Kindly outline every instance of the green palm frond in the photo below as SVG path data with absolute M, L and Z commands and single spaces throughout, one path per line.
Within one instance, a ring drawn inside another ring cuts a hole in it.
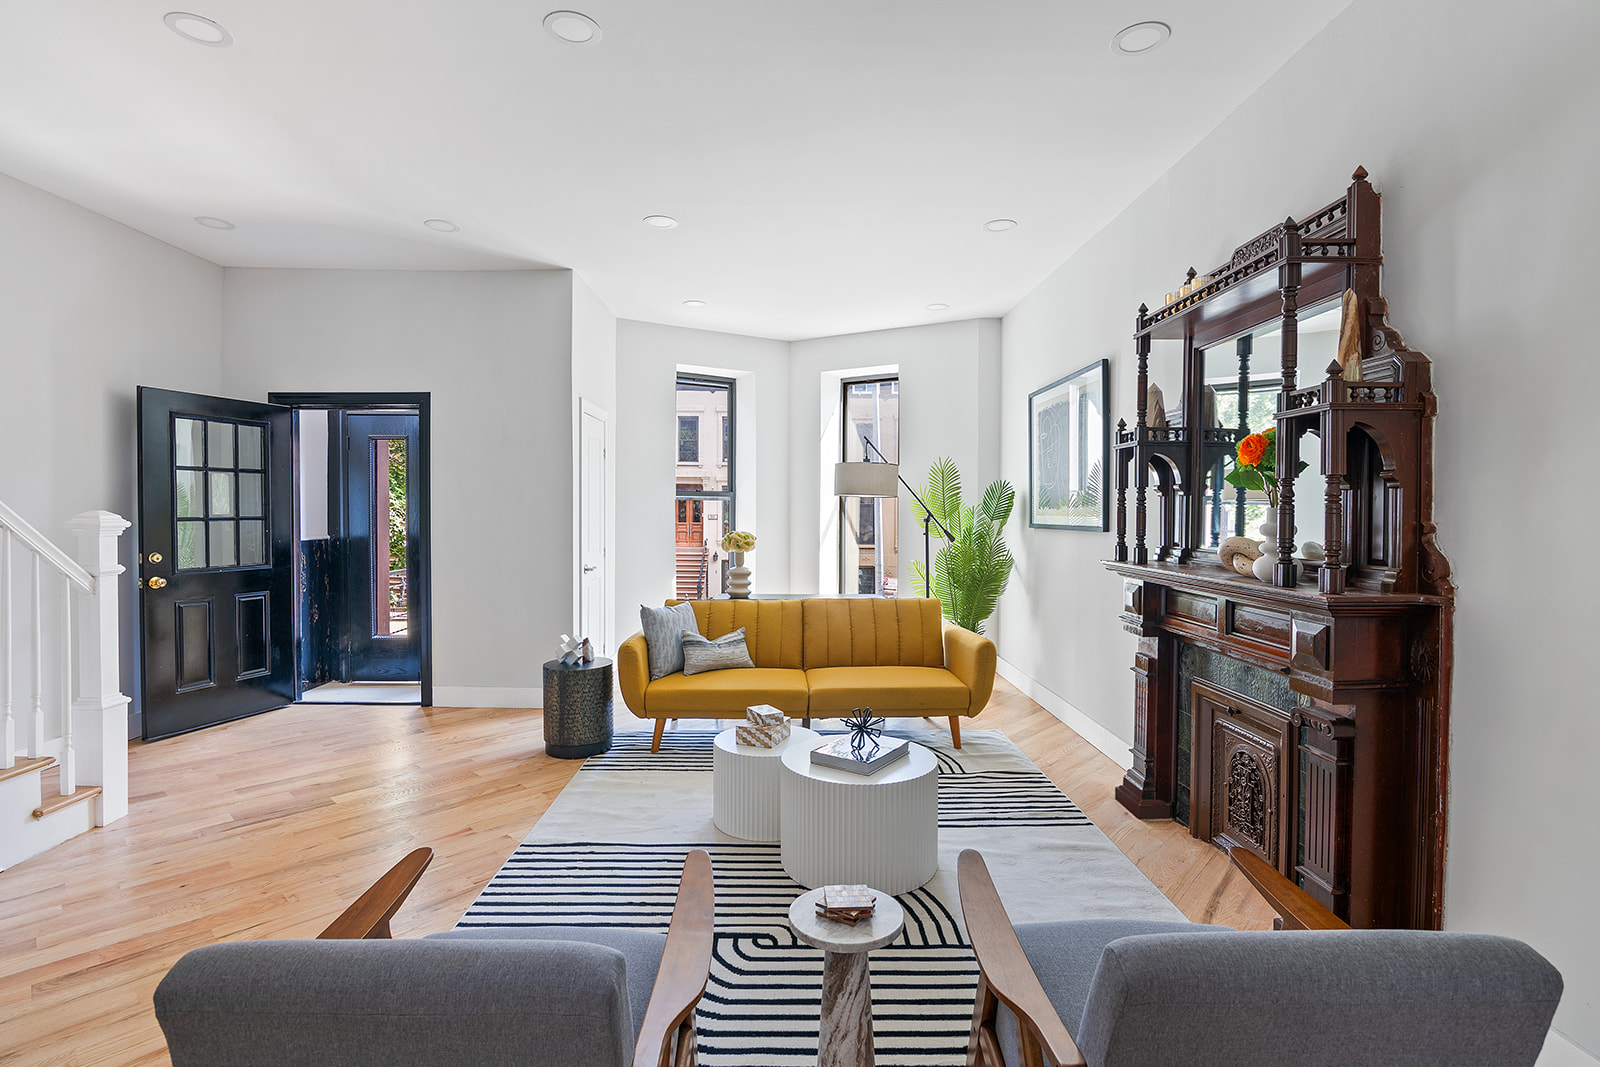
M 921 494 L 927 502 L 926 511 L 912 502 L 912 514 L 920 523 L 929 512 L 954 535 L 954 540 L 945 540 L 936 553 L 930 593 L 940 600 L 943 617 L 956 624 L 981 634 L 983 622 L 991 616 L 1006 587 L 1015 561 L 1000 535 L 1013 509 L 1016 495 L 1012 486 L 1002 479 L 988 485 L 977 508 L 962 503 L 960 472 L 949 457 L 940 459 L 930 470 L 926 489 Z M 911 590 L 920 597 L 930 591 L 930 577 L 921 561 L 912 561 Z

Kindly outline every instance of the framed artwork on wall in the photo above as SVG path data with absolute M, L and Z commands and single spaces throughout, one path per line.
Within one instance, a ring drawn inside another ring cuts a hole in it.
M 1109 530 L 1109 482 L 1108 360 L 1102 359 L 1029 394 L 1029 526 L 1043 528 L 1102 531 Z

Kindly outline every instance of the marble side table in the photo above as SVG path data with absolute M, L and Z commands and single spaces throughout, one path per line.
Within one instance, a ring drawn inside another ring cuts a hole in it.
M 613 741 L 613 660 L 597 656 L 592 662 L 564 666 L 559 659 L 547 662 L 543 666 L 543 731 L 546 753 L 553 757 L 567 759 L 584 758 L 609 751 Z
M 875 889 L 875 914 L 854 926 L 816 916 L 816 907 L 823 891 L 820 887 L 797 897 L 789 911 L 789 925 L 800 940 L 824 951 L 819 1038 L 819 1067 L 874 1067 L 874 1041 L 868 952 L 896 940 L 904 926 L 904 912 L 895 898 Z
M 823 740 L 815 731 L 792 725 L 790 736 L 773 749 L 737 743 L 735 727 L 722 731 L 715 737 L 713 757 L 713 821 L 717 829 L 732 836 L 751 841 L 774 842 L 780 839 L 780 776 L 782 755 L 793 746 L 808 752 Z

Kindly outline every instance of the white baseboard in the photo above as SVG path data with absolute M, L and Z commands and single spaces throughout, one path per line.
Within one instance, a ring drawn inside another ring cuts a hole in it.
M 1553 1028 L 1549 1031 L 1541 1053 L 1536 1062 L 1536 1067 L 1593 1067 L 1600 1063 L 1600 1059 L 1582 1048 Z
M 997 672 L 1125 770 L 1132 766 L 1131 747 L 1129 743 L 1002 657 L 997 657 Z
M 439 686 L 434 685 L 433 690 L 433 706 L 440 707 L 497 708 L 542 708 L 543 693 L 542 688 L 516 687 Z

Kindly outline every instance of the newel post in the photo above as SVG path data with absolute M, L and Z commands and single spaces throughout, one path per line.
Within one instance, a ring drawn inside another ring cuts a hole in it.
M 70 707 L 78 725 L 79 780 L 82 785 L 97 785 L 102 789 L 96 824 L 103 826 L 127 815 L 129 798 L 127 724 L 128 697 L 120 692 L 120 651 L 117 577 L 125 570 L 117 561 L 119 536 L 131 525 L 125 518 L 106 511 L 89 511 L 73 517 L 66 525 L 78 538 L 77 560 L 95 580 L 96 588 L 77 615 L 77 697 Z

